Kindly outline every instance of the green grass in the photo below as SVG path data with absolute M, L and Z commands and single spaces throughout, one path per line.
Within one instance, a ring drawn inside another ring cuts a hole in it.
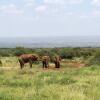
M 3 65 L 6 65 L 5 68 L 0 67 L 0 100 L 100 100 L 100 66 L 95 66 L 80 68 L 71 68 L 67 66 L 67 65 L 63 63 L 63 65 L 60 70 L 52 69 L 47 70 L 43 70 L 41 64 L 34 64 L 32 69 L 31 70 L 27 64 L 22 71 L 19 66 L 19 65 L 16 60 L 17 59 L 5 58 L 11 60 L 9 64 L 7 65 L 7 63 L 3 63 Z M 12 64 L 11 64 L 13 61 L 13 65 L 11 68 L 12 69 L 6 69 L 8 66 L 9 65 L 11 66 Z M 5 60 L 4 57 L 2 61 Z M 15 66 L 14 64 L 15 62 Z M 13 66 L 14 68 L 12 68 Z

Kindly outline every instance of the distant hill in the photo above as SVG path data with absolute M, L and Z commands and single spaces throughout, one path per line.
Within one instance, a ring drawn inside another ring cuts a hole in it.
M 7 37 L 0 38 L 0 48 L 5 48 L 3 47 L 8 48 L 12 48 L 18 46 L 20 46 L 32 48 L 37 48 L 52 47 L 100 47 L 100 36 L 58 36 L 56 37 L 13 37 L 15 38 L 11 37 L 7 38 Z

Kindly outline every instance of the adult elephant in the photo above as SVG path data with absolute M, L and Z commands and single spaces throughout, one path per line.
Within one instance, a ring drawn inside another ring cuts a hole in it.
M 49 66 L 50 57 L 48 56 L 43 56 L 42 59 L 43 68 L 48 68 Z
M 55 56 L 54 58 L 55 68 L 60 68 L 61 57 L 59 56 Z
M 19 56 L 18 60 L 19 60 L 21 70 L 23 68 L 25 63 L 29 63 L 30 67 L 31 68 L 32 68 L 32 64 L 34 61 L 38 61 L 38 57 L 39 58 L 36 54 L 24 54 L 20 56 Z

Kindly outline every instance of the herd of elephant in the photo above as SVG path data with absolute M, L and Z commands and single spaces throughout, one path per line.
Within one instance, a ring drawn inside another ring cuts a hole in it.
M 21 70 L 23 68 L 25 63 L 29 63 L 31 69 L 32 67 L 32 63 L 35 61 L 41 61 L 42 63 L 42 65 L 43 69 L 48 68 L 49 68 L 49 64 L 50 58 L 49 56 L 45 56 L 39 57 L 38 55 L 34 54 L 24 54 L 18 57 L 18 58 L 20 65 Z M 53 59 L 54 65 L 55 63 L 55 68 L 60 68 L 60 66 L 61 58 L 58 56 L 54 56 Z

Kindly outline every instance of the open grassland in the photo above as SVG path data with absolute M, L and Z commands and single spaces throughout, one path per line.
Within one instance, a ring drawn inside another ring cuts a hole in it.
M 22 71 L 20 68 L 17 59 L 14 57 L 3 57 L 5 58 L 1 58 L 2 64 L 2 65 L 0 68 L 0 100 L 100 100 L 100 66 L 94 65 L 90 67 L 73 68 L 69 66 L 70 65 L 65 62 L 62 62 L 62 66 L 61 69 L 58 70 L 53 68 L 54 65 L 52 64 L 51 68 L 47 70 L 43 70 L 42 67 L 41 63 L 37 64 L 33 64 L 33 68 L 31 69 L 30 69 L 28 64 L 27 64 Z

